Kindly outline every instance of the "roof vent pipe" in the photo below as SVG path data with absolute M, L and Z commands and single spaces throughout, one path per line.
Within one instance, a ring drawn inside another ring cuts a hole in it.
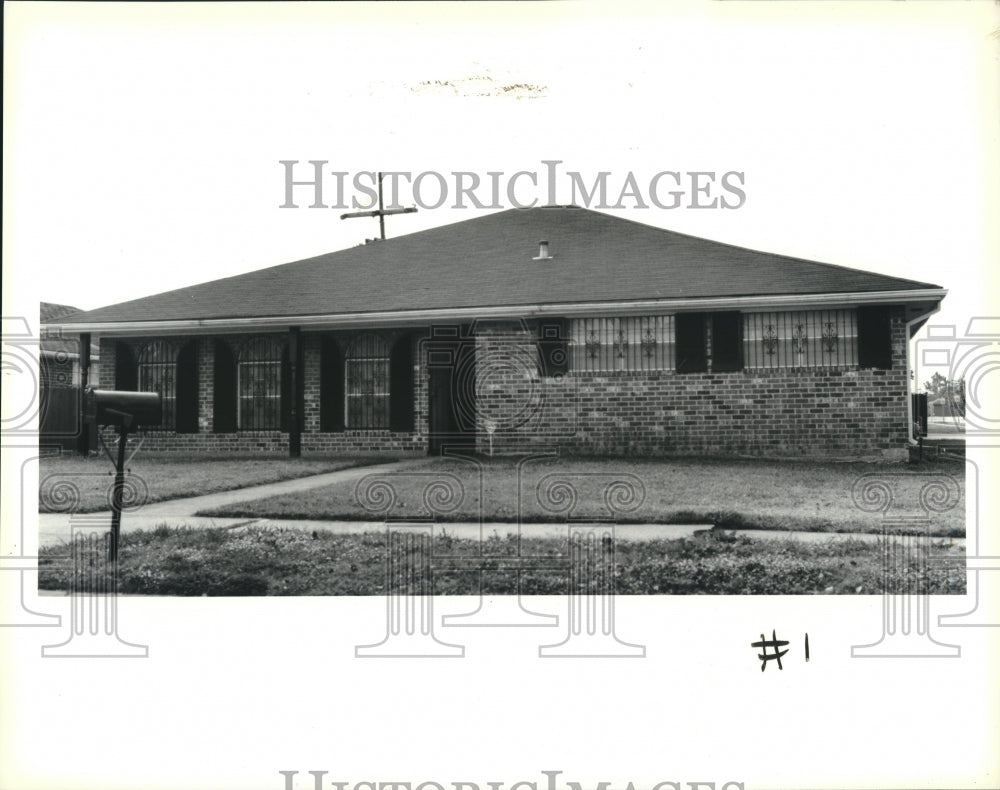
M 548 247 L 549 243 L 546 239 L 539 241 L 539 252 L 538 256 L 531 259 L 536 261 L 543 260 L 551 260 L 553 256 L 550 256 Z

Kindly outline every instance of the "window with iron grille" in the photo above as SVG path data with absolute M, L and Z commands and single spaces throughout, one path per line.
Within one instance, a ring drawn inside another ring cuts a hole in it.
M 137 366 L 137 390 L 144 392 L 156 392 L 160 394 L 162 407 L 162 421 L 159 427 L 163 429 L 174 430 L 176 426 L 177 402 L 177 347 L 172 343 L 161 340 L 145 344 L 138 355 Z
M 366 334 L 354 339 L 345 356 L 345 420 L 347 429 L 388 429 L 389 425 L 390 359 L 388 345 L 383 337 L 372 334 Z
M 753 369 L 837 367 L 857 365 L 857 324 L 856 311 L 844 309 L 794 312 L 745 313 L 743 331 L 745 367 Z
M 252 339 L 244 343 L 239 353 L 237 368 L 238 424 L 240 430 L 279 430 L 281 426 L 281 388 L 283 343 L 276 338 L 261 337 Z
M 592 372 L 639 371 L 668 371 L 674 368 L 674 325 L 673 316 L 660 315 L 614 318 L 595 318 L 573 319 L 571 323 L 571 369 L 577 371 Z

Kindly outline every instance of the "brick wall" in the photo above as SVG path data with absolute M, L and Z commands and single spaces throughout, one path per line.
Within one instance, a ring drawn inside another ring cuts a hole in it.
M 502 454 L 553 446 L 578 454 L 645 455 L 731 454 L 765 456 L 830 456 L 904 459 L 907 445 L 907 384 L 905 328 L 901 311 L 895 311 L 892 324 L 893 368 L 885 370 L 842 368 L 751 370 L 728 373 L 570 373 L 562 377 L 540 377 L 535 364 L 536 353 L 531 334 L 506 328 L 479 328 L 476 339 L 476 392 L 480 429 L 476 438 L 478 450 L 488 452 L 491 439 L 484 426 L 491 421 L 493 452 Z M 354 430 L 320 433 L 320 335 L 303 332 L 304 390 L 302 449 L 304 454 L 400 452 L 426 453 L 428 443 L 428 376 L 423 355 L 414 353 L 414 431 Z M 289 434 L 277 431 L 212 434 L 213 338 L 199 338 L 199 434 L 144 431 L 147 450 L 224 453 L 287 452 Z M 100 387 L 114 389 L 115 361 L 113 340 L 101 339 Z
M 103 337 L 99 339 L 100 355 L 102 363 L 98 372 L 98 389 L 111 390 L 115 388 L 116 365 L 117 363 L 115 352 L 115 340 Z M 91 384 L 95 383 L 94 382 L 92 373 Z
M 304 400 L 301 445 L 303 454 L 376 453 L 425 453 L 427 445 L 427 382 L 424 370 L 415 356 L 414 377 L 416 388 L 414 403 L 414 432 L 397 432 L 373 430 L 349 430 L 333 433 L 320 433 L 320 335 L 313 333 L 302 334 Z M 197 338 L 198 382 L 198 434 L 188 434 L 151 430 L 137 432 L 144 440 L 143 449 L 155 452 L 190 452 L 248 454 L 259 452 L 283 454 L 288 452 L 289 433 L 280 431 L 241 431 L 234 433 L 213 433 L 214 369 L 214 341 L 221 338 L 236 347 L 250 335 L 218 335 Z M 101 338 L 102 365 L 100 372 L 100 389 L 115 389 L 115 339 Z M 143 341 L 125 337 L 124 342 L 136 349 Z M 385 334 L 390 345 L 398 335 L 390 332 Z
M 900 311 L 894 311 L 892 329 L 892 369 L 829 368 L 761 370 L 720 373 L 571 373 L 558 379 L 525 374 L 520 360 L 531 351 L 531 337 L 498 331 L 480 339 L 477 349 L 482 366 L 493 360 L 489 370 L 477 370 L 477 380 L 489 382 L 477 391 L 480 415 L 519 415 L 497 428 L 492 437 L 493 452 L 506 453 L 556 446 L 578 454 L 641 455 L 733 454 L 759 456 L 832 456 L 905 460 L 907 441 L 907 384 L 905 328 Z M 478 450 L 488 452 L 490 436 L 482 430 L 477 437 Z M 509 346 L 504 365 L 503 343 Z
M 214 411 L 213 407 L 214 395 L 214 346 L 212 338 L 199 338 L 197 342 L 198 390 L 198 429 L 201 434 L 211 434 L 214 427 Z

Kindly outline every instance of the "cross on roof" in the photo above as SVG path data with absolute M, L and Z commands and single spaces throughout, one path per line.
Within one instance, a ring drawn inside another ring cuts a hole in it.
M 349 218 L 366 217 L 378 217 L 380 226 L 380 236 L 381 240 L 386 240 L 384 218 L 388 215 L 411 213 L 418 212 L 416 207 L 392 209 L 387 209 L 383 208 L 383 197 L 382 184 L 383 176 L 382 172 L 378 172 L 377 176 L 378 188 L 378 209 L 374 210 L 353 212 L 346 213 L 339 216 L 341 220 Z

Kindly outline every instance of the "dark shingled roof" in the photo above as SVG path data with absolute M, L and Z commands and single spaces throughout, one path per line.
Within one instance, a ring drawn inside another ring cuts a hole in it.
M 64 318 L 75 313 L 80 312 L 80 308 L 68 305 L 44 302 L 39 302 L 40 312 L 40 318 L 42 323 L 48 323 L 48 322 Z
M 505 211 L 407 235 L 76 314 L 72 323 L 210 319 L 310 315 L 336 315 L 367 312 L 683 298 L 842 293 L 936 288 L 940 286 L 727 245 L 576 207 L 542 207 Z M 548 240 L 551 260 L 535 262 L 540 240 Z
M 44 332 L 41 341 L 41 352 L 55 354 L 61 352 L 69 354 L 79 354 L 79 340 L 74 337 L 62 338 L 60 330 L 50 330 L 49 334 Z M 40 322 L 44 324 L 60 321 L 80 312 L 79 308 L 73 306 L 44 302 L 39 302 L 39 308 Z M 95 340 L 91 345 L 91 359 L 97 359 L 99 354 L 99 343 Z M 52 336 L 53 331 L 56 336 Z

